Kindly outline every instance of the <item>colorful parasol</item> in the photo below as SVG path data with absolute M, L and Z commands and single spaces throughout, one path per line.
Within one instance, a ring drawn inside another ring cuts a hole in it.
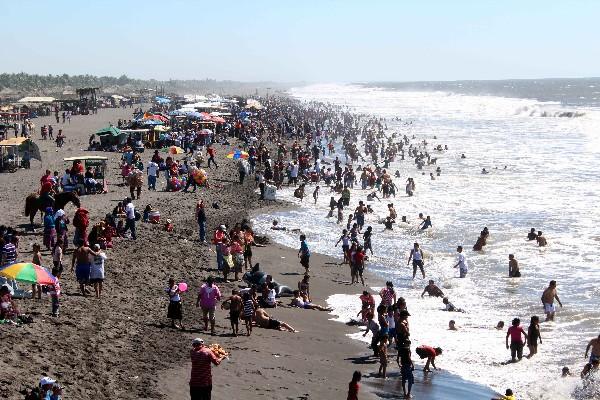
M 166 147 L 162 149 L 162 153 L 163 152 L 171 154 L 182 154 L 185 152 L 181 147 L 175 146 L 169 146 L 171 147 Z
M 51 285 L 55 283 L 56 279 L 54 276 L 43 267 L 32 263 L 15 263 L 0 269 L 0 274 L 4 276 L 15 280 L 34 284 L 35 283 L 45 285 Z
M 228 156 L 225 157 L 232 159 L 239 159 L 241 158 L 246 159 L 250 156 L 249 155 L 247 152 L 239 150 L 236 150 L 226 155 Z

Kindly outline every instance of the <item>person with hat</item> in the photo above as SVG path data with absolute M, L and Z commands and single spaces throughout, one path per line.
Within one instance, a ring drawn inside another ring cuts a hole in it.
M 192 347 L 190 354 L 192 364 L 189 383 L 190 387 L 190 396 L 191 400 L 210 400 L 212 389 L 212 373 L 211 369 L 212 365 L 218 366 L 226 356 L 218 357 L 207 347 L 204 344 L 204 339 L 197 338 L 192 341 Z
M 62 388 L 56 384 L 56 380 L 49 377 L 44 377 L 40 379 L 40 399 L 47 400 L 62 400 Z
M 423 369 L 424 372 L 430 372 L 429 368 L 430 364 L 437 370 L 435 363 L 435 357 L 442 354 L 442 349 L 439 347 L 434 348 L 426 345 L 422 345 L 417 347 L 415 351 L 421 359 L 427 358 L 427 361 Z
M 222 251 L 222 244 L 228 240 L 228 236 L 226 232 L 226 225 L 220 225 L 215 232 L 213 236 L 213 240 L 212 241 L 215 246 L 215 250 L 217 258 L 217 267 L 220 272 L 223 268 L 224 258 Z
M 196 303 L 196 307 L 201 307 L 203 315 L 204 327 L 205 332 L 208 328 L 208 323 L 210 318 L 211 331 L 211 335 L 214 335 L 215 331 L 215 311 L 217 302 L 221 299 L 221 294 L 219 288 L 213 283 L 214 281 L 210 275 L 206 280 L 205 284 L 201 286 Z

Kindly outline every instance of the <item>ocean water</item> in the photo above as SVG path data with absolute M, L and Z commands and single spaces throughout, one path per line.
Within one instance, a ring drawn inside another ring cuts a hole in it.
M 367 269 L 385 279 L 394 281 L 398 295 L 406 298 L 411 315 L 411 337 L 414 345 L 425 344 L 443 347 L 444 351 L 439 366 L 464 378 L 500 391 L 511 388 L 523 399 L 570 399 L 580 383 L 579 378 L 560 379 L 562 366 L 568 366 L 577 376 L 585 364 L 583 356 L 587 342 L 600 333 L 600 241 L 600 210 L 595 206 L 600 189 L 600 110 L 594 101 L 567 102 L 549 92 L 543 101 L 532 98 L 471 94 L 467 91 L 411 89 L 396 87 L 385 88 L 353 85 L 315 85 L 291 90 L 293 97 L 343 105 L 356 112 L 370 114 L 387 119 L 387 136 L 396 133 L 427 141 L 430 145 L 448 145 L 449 151 L 432 152 L 443 174 L 432 182 L 429 177 L 436 165 L 418 171 L 411 160 L 393 162 L 389 170 L 402 173 L 394 181 L 400 190 L 396 197 L 380 202 L 369 202 L 376 212 L 365 219 L 374 228 L 373 243 L 375 254 L 369 261 Z M 298 247 L 297 234 L 269 229 L 272 220 L 277 219 L 281 226 L 303 229 L 312 251 L 340 257 L 342 249 L 333 247 L 344 228 L 326 217 L 330 194 L 322 184 L 321 197 L 315 206 L 310 195 L 301 203 L 287 187 L 277 192 L 277 197 L 298 204 L 295 210 L 255 217 L 256 229 L 284 245 Z M 539 297 L 551 279 L 558 280 L 558 293 L 565 307 L 558 310 L 555 322 L 540 324 L 543 341 L 536 356 L 516 364 L 503 365 L 511 357 L 504 345 L 505 332 L 492 329 L 502 319 L 508 327 L 513 317 L 520 317 L 525 330 L 532 315 L 544 316 Z M 405 264 L 414 241 L 420 243 L 426 254 L 426 272 L 464 313 L 443 312 L 441 299 L 419 298 L 425 283 L 419 276 L 413 282 L 411 269 Z M 387 202 L 393 202 L 399 216 L 406 215 L 411 223 L 386 232 L 378 221 L 380 215 L 386 215 Z M 358 311 L 358 299 L 330 298 L 342 320 L 347 320 Z M 454 266 L 456 245 L 463 245 L 469 266 L 469 277 L 460 280 Z M 542 230 L 549 246 L 541 248 L 525 239 L 530 227 Z M 484 225 L 490 229 L 490 237 L 483 253 L 470 250 Z M 508 278 L 508 256 L 511 252 L 519 262 L 522 279 Z M 423 232 L 416 230 L 418 212 L 432 216 L 433 229 Z M 366 192 L 354 188 L 347 214 L 362 200 L 366 200 Z M 416 179 L 416 192 L 412 198 L 403 193 L 407 176 Z M 460 331 L 450 333 L 447 329 L 449 319 L 455 319 Z M 491 174 L 479 173 L 484 166 Z

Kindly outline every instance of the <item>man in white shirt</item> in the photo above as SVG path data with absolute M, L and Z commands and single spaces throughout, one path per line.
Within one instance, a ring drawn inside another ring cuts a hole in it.
M 466 259 L 464 255 L 463 253 L 462 255 L 463 247 L 458 245 L 457 249 L 458 255 L 457 260 L 457 264 L 453 267 L 455 268 L 459 268 L 460 274 L 460 278 L 465 278 L 467 274 L 468 270 Z
M 292 166 L 291 164 L 290 181 L 289 183 L 293 183 L 295 187 L 297 184 L 297 180 L 299 172 L 299 166 L 296 161 L 293 161 Z
M 158 164 L 151 160 L 148 164 L 147 168 L 148 180 L 148 189 L 151 190 L 156 190 L 156 184 L 157 176 L 159 168 Z
M 126 219 L 125 232 L 130 229 L 131 233 L 131 238 L 136 241 L 135 222 L 136 222 L 135 217 L 135 207 L 132 202 L 131 198 L 127 197 L 125 201 L 125 207 Z

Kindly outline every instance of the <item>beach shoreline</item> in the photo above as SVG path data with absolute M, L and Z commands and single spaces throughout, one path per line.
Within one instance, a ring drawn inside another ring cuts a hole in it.
M 61 318 L 49 318 L 50 299 L 18 301 L 23 311 L 33 316 L 35 323 L 18 327 L 1 325 L 0 332 L 3 342 L 10 345 L 11 352 L 4 365 L 5 374 L 0 381 L 0 394 L 9 399 L 20 399 L 19 390 L 34 385 L 41 376 L 50 375 L 58 379 L 69 398 L 86 399 L 101 396 L 125 399 L 187 398 L 189 371 L 189 350 L 191 341 L 196 335 L 221 344 L 232 353 L 231 358 L 214 371 L 215 380 L 214 399 L 254 399 L 261 395 L 273 398 L 344 398 L 353 370 L 362 370 L 367 375 L 377 369 L 377 361 L 372 358 L 367 367 L 359 362 L 371 352 L 363 343 L 347 338 L 357 329 L 331 320 L 329 313 L 282 307 L 268 312 L 300 330 L 298 334 L 255 329 L 251 341 L 244 337 L 232 338 L 225 311 L 217 311 L 217 337 L 212 338 L 200 329 L 201 314 L 194 306 L 196 292 L 205 277 L 216 274 L 214 251 L 197 242 L 197 226 L 193 217 L 195 203 L 201 198 L 208 204 L 216 203 L 220 207 L 207 209 L 209 234 L 221 222 L 231 226 L 257 213 L 271 213 L 291 207 L 285 202 L 259 202 L 252 180 L 239 186 L 234 162 L 223 157 L 231 147 L 218 145 L 219 162 L 226 168 L 207 170 L 214 187 L 194 194 L 156 192 L 142 191 L 142 199 L 134 201 L 139 210 L 149 203 L 161 210 L 163 220 L 170 217 L 175 226 L 175 232 L 170 234 L 161 229 L 162 225 L 138 224 L 138 240 L 115 239 L 115 247 L 108 252 L 104 293 L 101 299 L 80 296 L 69 267 L 70 253 L 62 280 Z M 11 190 L 1 191 L 0 199 L 9 205 L 1 223 L 16 227 L 21 233 L 20 251 L 24 261 L 31 257 L 31 244 L 41 241 L 40 230 L 35 234 L 26 232 L 28 220 L 22 214 L 22 198 L 38 189 L 38 181 L 45 168 L 62 171 L 64 157 L 88 154 L 102 155 L 109 158 L 109 194 L 82 196 L 82 205 L 90 211 L 90 223 L 96 223 L 129 193 L 128 188 L 120 185 L 119 153 L 84 152 L 90 134 L 120 118 L 131 119 L 131 109 L 102 109 L 95 115 L 73 117 L 71 124 L 57 124 L 49 117 L 35 119 L 37 126 L 50 123 L 64 130 L 67 140 L 63 149 L 57 149 L 52 141 L 39 141 L 39 133 L 33 137 L 41 149 L 43 163 L 34 162 L 31 170 L 18 170 L 15 174 L 0 174 L 0 183 Z M 314 253 L 312 259 L 311 293 L 315 302 L 324 305 L 331 294 L 358 295 L 363 287 L 348 285 L 348 266 L 339 266 L 339 260 Z M 270 243 L 267 248 L 256 248 L 254 261 L 278 281 L 294 289 L 303 272 L 295 250 Z M 169 328 L 166 317 L 167 299 L 163 290 L 169 276 L 190 283 L 191 292 L 183 296 L 185 332 Z M 360 398 L 374 398 L 379 391 L 396 391 L 389 379 L 381 389 L 376 384 L 371 395 L 367 389 L 372 378 L 366 378 Z M 381 279 L 366 272 L 368 286 L 378 286 Z M 229 294 L 235 283 L 219 284 L 224 295 Z M 70 205 L 65 210 L 71 217 L 76 208 Z M 145 163 L 150 156 L 148 151 L 142 154 Z M 44 251 L 43 258 L 49 261 L 49 254 Z

